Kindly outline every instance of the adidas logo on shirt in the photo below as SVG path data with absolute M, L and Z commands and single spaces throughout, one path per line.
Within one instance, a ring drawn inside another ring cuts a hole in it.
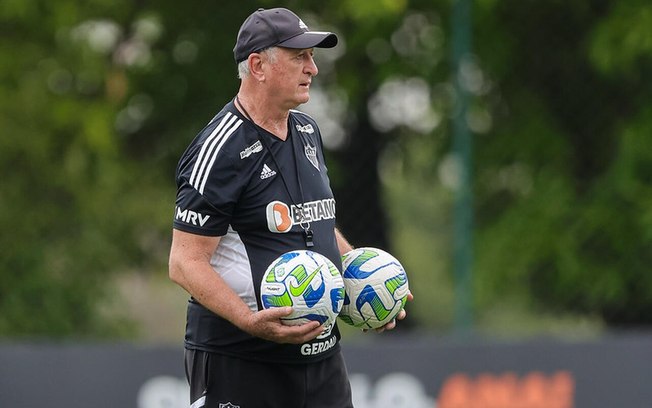
M 261 180 L 266 179 L 272 177 L 276 175 L 276 172 L 270 168 L 269 168 L 267 164 L 264 164 L 263 168 L 260 174 L 260 178 Z

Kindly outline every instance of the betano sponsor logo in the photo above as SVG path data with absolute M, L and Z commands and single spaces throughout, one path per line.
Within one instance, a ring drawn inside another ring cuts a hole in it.
M 280 201 L 274 201 L 269 203 L 266 208 L 266 214 L 269 231 L 276 233 L 286 233 L 295 225 L 308 222 L 316 222 L 335 218 L 335 200 L 331 198 L 328 199 L 318 200 L 290 206 Z
M 186 209 L 182 209 L 176 205 L 175 212 L 175 219 L 179 220 L 185 223 L 190 224 L 197 226 L 204 226 L 210 217 L 210 215 L 204 215 L 200 213 L 190 210 Z

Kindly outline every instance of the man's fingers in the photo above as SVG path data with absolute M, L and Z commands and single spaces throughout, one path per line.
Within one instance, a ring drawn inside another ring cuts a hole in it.
M 254 335 L 268 339 L 280 343 L 290 343 L 299 344 L 314 339 L 323 332 L 324 328 L 318 321 L 312 321 L 299 325 L 292 326 L 283 324 L 280 319 L 292 313 L 292 307 L 275 307 L 273 308 L 265 309 L 258 312 L 255 315 L 257 321 Z
M 283 307 L 275 307 L 263 310 L 258 312 L 264 316 L 266 320 L 275 320 L 290 315 L 292 312 L 292 307 L 288 306 Z

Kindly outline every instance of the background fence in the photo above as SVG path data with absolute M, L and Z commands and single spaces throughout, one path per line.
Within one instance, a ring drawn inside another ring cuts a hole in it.
M 648 335 L 612 336 L 600 341 L 561 341 L 505 342 L 483 341 L 460 342 L 428 337 L 398 337 L 355 344 L 344 343 L 344 352 L 350 374 L 356 408 L 588 408 L 647 407 L 652 404 L 652 364 L 652 336 Z M 0 403 L 3 407 L 24 408 L 40 407 L 63 408 L 91 407 L 104 408 L 184 408 L 188 406 L 188 388 L 183 372 L 183 350 L 178 347 L 160 347 L 123 344 L 29 344 L 15 345 L 5 344 L 0 347 Z

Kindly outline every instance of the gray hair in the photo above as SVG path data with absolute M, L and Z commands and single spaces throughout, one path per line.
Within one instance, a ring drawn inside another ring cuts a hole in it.
M 248 59 L 244 60 L 237 64 L 238 78 L 243 79 L 248 76 L 249 76 L 250 72 L 248 65 Z M 265 53 L 272 64 L 276 62 L 277 56 L 277 51 L 278 47 L 273 46 L 260 51 L 258 53 Z

